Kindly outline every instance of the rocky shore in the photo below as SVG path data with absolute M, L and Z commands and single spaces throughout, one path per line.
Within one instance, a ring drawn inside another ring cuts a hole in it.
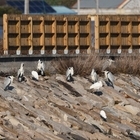
M 40 77 L 39 81 L 35 81 L 31 79 L 30 75 L 26 76 L 27 81 L 21 83 L 17 81 L 16 77 L 9 90 L 5 91 L 3 89 L 3 85 L 4 77 L 0 77 L 0 139 L 3 140 L 117 140 L 121 139 L 125 140 L 140 139 L 140 78 L 125 74 L 115 75 L 115 79 L 114 88 L 110 87 L 105 84 L 99 91 L 89 90 L 89 88 L 92 84 L 89 77 L 85 77 L 74 76 L 74 82 L 67 82 L 64 75 L 54 74 L 50 76 Z M 100 117 L 100 113 L 101 109 L 105 111 L 107 116 L 107 121 L 105 121 Z M 100 77 L 101 80 L 105 80 L 104 77 Z

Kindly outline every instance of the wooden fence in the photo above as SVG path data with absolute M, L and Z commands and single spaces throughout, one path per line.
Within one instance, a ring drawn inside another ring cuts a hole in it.
M 116 55 L 117 54 L 121 54 L 125 53 L 130 54 L 134 53 L 135 54 L 139 54 L 140 52 L 140 16 L 138 15 L 100 15 L 95 17 L 95 50 L 97 53 L 104 54 L 112 54 Z
M 9 55 L 7 54 L 14 55 L 40 55 L 38 54 L 44 55 L 51 54 L 53 55 L 58 54 L 62 55 L 63 54 L 87 54 L 91 52 L 91 33 L 90 27 L 91 21 L 90 17 L 86 16 L 78 15 L 67 15 L 63 16 L 57 15 L 10 15 L 4 14 L 3 17 L 3 45 L 4 55 Z
M 15 15 L 10 15 L 4 14 L 3 19 L 3 45 L 4 55 L 8 54 L 12 55 L 47 55 L 49 54 L 54 55 L 61 54 L 59 55 L 84 54 L 89 54 L 95 52 L 104 55 L 119 55 L 124 53 L 131 54 L 140 54 L 140 15 L 100 15 L 96 16 L 74 15 Z M 95 30 L 95 40 L 94 49 L 92 49 L 91 34 L 92 30 Z M 94 19 L 95 23 L 95 28 L 91 29 L 91 19 Z

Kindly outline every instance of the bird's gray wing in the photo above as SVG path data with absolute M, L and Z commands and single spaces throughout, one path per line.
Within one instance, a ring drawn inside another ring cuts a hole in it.
M 45 69 L 45 65 L 42 61 L 42 67 L 41 67 L 44 72 Z
M 6 89 L 11 83 L 11 81 L 7 76 L 4 80 L 4 89 Z
M 41 69 L 41 65 L 39 61 L 37 65 L 37 70 L 40 70 Z
M 70 70 L 68 68 L 66 72 L 66 76 L 67 78 L 70 74 Z
M 18 78 L 20 74 L 20 68 L 17 73 Z
M 71 68 L 71 75 L 74 75 L 74 70 L 75 69 Z
M 108 78 L 113 84 L 114 80 L 114 76 L 110 71 L 108 74 Z
M 108 69 L 109 64 L 108 60 L 107 62 L 106 60 L 103 64 L 102 69 L 102 71 L 106 70 L 107 67 Z

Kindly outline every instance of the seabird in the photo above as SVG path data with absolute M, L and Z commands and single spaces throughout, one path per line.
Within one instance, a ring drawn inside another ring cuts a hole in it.
M 32 71 L 31 74 L 32 75 L 32 79 L 37 80 L 38 82 L 39 77 L 37 72 L 36 71 Z
M 21 65 L 19 69 L 17 75 L 19 83 L 20 82 L 24 80 L 24 63 L 21 63 Z
M 105 75 L 105 77 L 108 81 L 110 85 L 114 88 L 114 83 L 113 85 L 114 81 L 114 75 L 109 71 L 103 71 Z
M 100 113 L 101 118 L 105 121 L 107 121 L 107 117 L 105 111 L 103 110 L 101 110 Z
M 95 83 L 90 86 L 90 90 L 91 89 L 99 90 L 102 86 L 103 88 L 103 84 L 102 81 L 99 81 Z
M 91 77 L 93 83 L 94 83 L 98 81 L 98 76 L 95 70 L 93 69 L 92 68 Z
M 45 76 L 45 66 L 43 62 L 39 60 L 38 59 L 37 71 L 39 75 Z
M 112 62 L 116 62 L 115 61 L 111 59 L 107 59 L 103 64 L 102 69 L 102 71 L 105 71 L 110 65 L 111 67 Z
M 9 89 L 9 87 L 13 81 L 14 77 L 12 76 L 7 76 L 6 78 L 5 76 L 4 83 L 4 89 L 5 91 Z
M 73 67 L 69 67 L 66 72 L 66 80 L 69 82 L 74 81 L 73 77 L 72 76 L 74 75 L 74 71 Z

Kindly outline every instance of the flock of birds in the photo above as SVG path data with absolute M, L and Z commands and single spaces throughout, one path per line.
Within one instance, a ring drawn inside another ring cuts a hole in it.
M 107 85 L 112 86 L 114 89 L 114 83 L 113 85 L 114 81 L 114 76 L 111 72 L 106 70 L 112 63 L 112 62 L 116 62 L 114 60 L 110 59 L 109 59 L 103 64 L 102 71 L 103 73 L 104 71 L 105 78 L 107 81 Z M 104 83 L 103 85 L 103 81 L 99 80 L 99 77 L 94 68 L 93 68 L 90 75 L 91 75 L 92 85 L 91 84 L 90 89 L 92 89 L 99 90 L 102 86 L 103 88 Z M 74 71 L 73 67 L 69 67 L 66 72 L 66 79 L 69 83 L 70 82 L 74 81 L 73 74 L 74 76 Z
M 113 85 L 114 81 L 114 76 L 111 72 L 106 70 L 112 63 L 112 62 L 116 62 L 114 60 L 110 59 L 109 59 L 103 64 L 102 71 L 103 73 L 104 71 L 105 78 L 107 81 L 107 85 L 108 85 L 114 88 L 114 83 Z M 103 88 L 104 84 L 102 80 L 99 80 L 99 77 L 94 68 L 93 68 L 90 75 L 91 75 L 92 85 L 91 84 L 90 89 L 99 90 L 102 86 Z M 73 67 L 69 67 L 66 72 L 66 80 L 69 82 L 73 82 L 74 80 L 73 76 L 74 74 L 74 69 Z M 107 121 L 107 116 L 104 110 L 101 110 L 100 113 L 101 118 L 105 121 Z
M 107 79 L 108 85 L 112 86 L 114 88 L 113 82 L 114 84 L 114 78 L 113 74 L 109 71 L 106 70 L 106 68 L 110 66 L 114 61 L 112 59 L 108 59 L 104 64 L 102 68 L 102 73 L 103 71 L 106 79 Z M 90 89 L 99 90 L 104 85 L 102 80 L 99 80 L 99 77 L 95 70 L 96 69 L 92 69 L 91 74 L 92 86 L 91 84 Z M 37 67 L 35 72 L 35 70 L 31 71 L 32 79 L 38 81 L 39 79 L 39 75 L 44 76 L 45 76 L 45 66 L 43 62 L 39 60 L 38 61 Z M 24 72 L 24 63 L 21 63 L 20 67 L 17 73 L 17 78 L 19 82 L 25 81 L 26 77 L 25 79 Z M 74 74 L 74 68 L 72 67 L 68 67 L 67 71 L 66 72 L 66 81 L 71 82 L 75 81 L 74 80 L 73 76 Z M 5 91 L 8 90 L 12 82 L 13 82 L 14 76 L 7 76 L 6 78 L 5 76 L 4 85 L 4 89 Z M 106 114 L 104 110 L 101 110 L 100 113 L 101 118 L 105 121 L 107 120 L 107 118 Z
M 35 72 L 34 70 L 31 72 L 32 78 L 33 79 L 37 81 L 39 80 L 39 75 L 45 76 L 45 66 L 43 62 L 39 60 L 38 59 L 37 69 Z M 17 77 L 19 82 L 21 82 L 25 80 L 26 79 L 24 73 L 24 63 L 21 63 L 19 70 L 18 68 Z M 5 76 L 4 85 L 4 89 L 5 91 L 8 90 L 12 82 L 13 82 L 14 76 L 7 76 L 6 78 Z

